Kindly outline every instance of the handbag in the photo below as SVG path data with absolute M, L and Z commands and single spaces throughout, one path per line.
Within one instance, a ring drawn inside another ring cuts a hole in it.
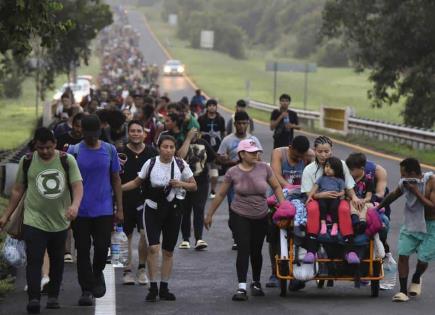
M 23 232 L 24 210 L 24 202 L 26 194 L 27 193 L 24 193 L 8 221 L 5 225 L 3 230 L 7 232 L 11 237 L 15 239 L 22 240 L 23 238 Z

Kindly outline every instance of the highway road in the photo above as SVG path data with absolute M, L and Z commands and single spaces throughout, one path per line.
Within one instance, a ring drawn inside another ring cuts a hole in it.
M 314 282 L 307 283 L 307 288 L 299 292 L 289 294 L 286 298 L 279 297 L 279 289 L 265 289 L 266 297 L 250 297 L 248 302 L 240 303 L 230 301 L 237 285 L 235 266 L 236 253 L 230 249 L 232 244 L 227 222 L 228 210 L 225 201 L 216 215 L 213 227 L 209 232 L 205 232 L 204 238 L 209 244 L 209 250 L 201 252 L 176 249 L 173 276 L 169 286 L 178 298 L 176 302 L 145 303 L 146 288 L 137 286 L 122 286 L 121 281 L 122 273 L 118 268 L 115 273 L 115 282 L 108 297 L 96 307 L 83 308 L 76 306 L 80 292 L 77 282 L 74 264 L 66 266 L 63 288 L 61 295 L 62 310 L 58 312 L 45 310 L 43 312 L 49 314 L 116 314 L 269 314 L 332 314 L 336 315 L 379 314 L 410 314 L 417 311 L 421 314 L 434 314 L 435 302 L 435 269 L 431 265 L 424 278 L 423 295 L 405 304 L 396 304 L 391 302 L 391 298 L 398 288 L 392 291 L 381 291 L 379 298 L 370 298 L 370 287 L 356 289 L 351 282 L 337 282 L 334 288 L 317 289 Z M 149 63 L 163 64 L 168 58 L 147 27 L 143 16 L 132 9 L 129 13 L 130 24 L 141 34 L 140 47 Z M 22 289 L 24 287 L 23 270 L 20 270 L 17 288 L 0 306 L 0 314 L 23 314 L 27 300 L 25 293 Z M 194 88 L 185 77 L 168 77 L 161 79 L 161 90 L 169 92 L 171 99 L 177 100 L 184 96 L 192 97 Z M 393 253 L 396 254 L 398 230 L 403 216 L 403 198 L 394 204 L 392 216 L 392 229 L 389 236 Z M 389 175 L 389 186 L 394 187 L 399 179 L 398 161 L 372 155 L 368 155 L 369 159 L 385 167 Z M 265 150 L 264 159 L 268 160 L 272 147 L 272 134 L 267 125 L 257 123 L 255 134 L 260 140 Z M 342 145 L 334 145 L 333 154 L 343 159 L 355 149 Z M 270 265 L 265 245 L 264 248 L 264 266 L 261 282 L 265 283 L 270 274 Z M 221 110 L 222 115 L 227 118 L 229 114 Z

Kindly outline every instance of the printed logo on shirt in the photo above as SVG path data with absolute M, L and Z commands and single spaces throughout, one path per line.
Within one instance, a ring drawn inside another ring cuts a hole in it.
M 39 192 L 44 198 L 51 199 L 55 199 L 59 197 L 63 192 L 65 188 L 65 179 L 63 173 L 56 169 L 47 169 L 38 174 L 36 181 L 36 186 Z
M 284 170 L 283 173 L 283 177 L 289 184 L 296 185 L 301 185 L 302 172 L 295 170 Z

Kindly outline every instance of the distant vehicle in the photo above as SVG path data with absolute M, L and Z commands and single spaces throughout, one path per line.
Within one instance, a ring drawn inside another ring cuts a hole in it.
M 176 75 L 183 75 L 183 74 L 185 70 L 184 65 L 178 60 L 169 60 L 164 64 L 163 68 L 163 72 L 165 76 Z
M 74 100 L 76 103 L 80 103 L 84 97 L 90 94 L 91 85 L 88 79 L 82 78 L 78 79 L 76 84 L 72 83 L 65 83 L 61 88 L 56 91 L 53 97 L 53 100 L 60 100 L 60 99 L 62 95 L 68 87 L 71 89 L 74 95 Z

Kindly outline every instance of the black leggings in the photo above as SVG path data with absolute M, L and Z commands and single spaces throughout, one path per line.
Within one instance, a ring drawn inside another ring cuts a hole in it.
M 43 263 L 45 251 L 47 250 L 50 263 L 48 293 L 49 297 L 58 297 L 60 286 L 62 281 L 64 268 L 64 263 L 65 243 L 67 234 L 67 230 L 56 232 L 47 232 L 31 226 L 25 225 L 23 227 L 24 238 L 26 245 L 27 264 L 26 269 L 26 276 L 28 287 L 27 291 L 29 299 L 40 299 L 41 279 L 41 271 Z
M 99 276 L 104 269 L 106 264 L 108 249 L 111 243 L 111 235 L 113 228 L 113 216 L 102 216 L 93 218 L 83 217 L 77 217 L 72 223 L 73 233 L 77 250 L 77 266 L 78 280 L 81 287 L 82 291 L 90 291 L 93 289 L 95 282 L 95 276 Z M 90 255 L 92 240 L 94 248 L 93 262 L 91 264 Z
M 250 219 L 239 215 L 231 210 L 230 213 L 230 218 L 234 233 L 237 246 L 237 259 L 236 263 L 237 275 L 239 283 L 247 283 L 247 275 L 249 264 L 249 260 L 250 258 L 254 283 L 260 280 L 262 265 L 262 247 L 267 231 L 268 222 L 267 217 L 260 219 Z
M 332 199 L 328 199 L 324 198 L 326 199 L 320 199 L 318 200 L 320 208 L 320 219 L 322 220 L 326 220 L 327 214 L 330 214 L 333 223 L 338 223 L 338 208 L 340 203 L 340 199 L 338 198 Z
M 183 204 L 183 215 L 181 227 L 182 235 L 184 241 L 189 241 L 191 233 L 191 214 L 193 208 L 193 218 L 194 234 L 196 241 L 202 239 L 203 230 L 204 214 L 204 210 L 206 202 L 207 202 L 209 186 L 208 183 L 208 177 L 206 177 L 206 181 L 202 180 L 197 180 L 198 190 L 193 192 L 188 192 Z

